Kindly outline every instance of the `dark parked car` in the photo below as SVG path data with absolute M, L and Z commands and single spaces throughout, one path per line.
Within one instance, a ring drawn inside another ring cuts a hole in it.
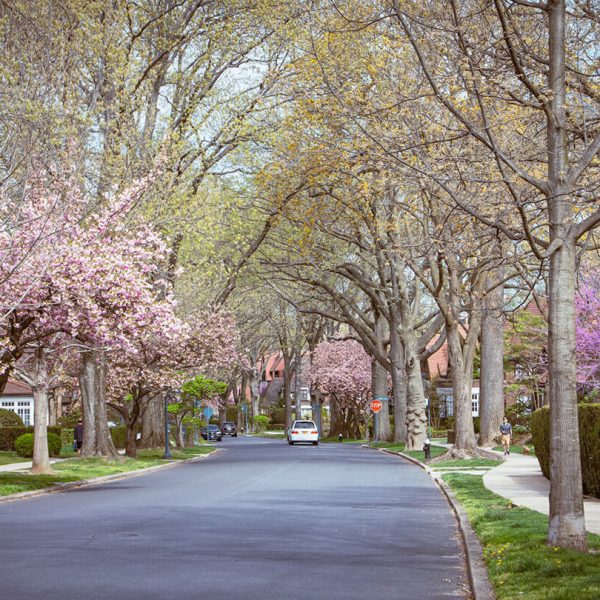
M 233 422 L 227 421 L 222 424 L 221 429 L 222 435 L 229 435 L 233 437 L 237 437 L 237 428 L 235 423 Z
M 217 425 L 212 425 L 212 424 L 207 427 L 205 426 L 201 428 L 201 434 L 202 438 L 208 441 L 214 440 L 218 441 L 222 441 L 222 435 L 221 431 Z

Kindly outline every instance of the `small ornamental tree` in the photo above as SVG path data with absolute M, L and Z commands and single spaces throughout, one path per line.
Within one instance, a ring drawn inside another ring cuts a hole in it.
M 226 383 L 199 375 L 186 382 L 182 385 L 180 398 L 177 403 L 169 403 L 168 412 L 176 416 L 176 438 L 178 447 L 184 447 L 185 443 L 183 437 L 183 425 L 192 425 L 197 426 L 199 423 L 198 413 L 203 405 L 205 407 L 209 406 L 214 409 L 218 408 L 220 401 L 220 396 L 225 393 L 228 387 Z
M 577 380 L 583 390 L 594 398 L 600 389 L 600 273 L 596 272 L 586 278 L 585 282 L 581 285 L 576 298 L 576 318 Z
M 313 356 L 310 374 L 311 385 L 318 389 L 320 393 L 330 399 L 332 421 L 330 435 L 336 435 L 340 433 L 346 437 L 360 438 L 361 415 L 366 408 L 370 396 L 372 371 L 371 366 L 371 360 L 359 342 L 352 340 L 323 342 L 316 347 Z

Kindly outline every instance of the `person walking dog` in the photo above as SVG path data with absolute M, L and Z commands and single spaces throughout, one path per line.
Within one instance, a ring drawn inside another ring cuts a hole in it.
M 508 421 L 507 417 L 504 417 L 503 422 L 500 426 L 500 431 L 502 440 L 502 444 L 504 448 L 504 455 L 510 455 L 510 446 L 512 435 L 512 426 Z

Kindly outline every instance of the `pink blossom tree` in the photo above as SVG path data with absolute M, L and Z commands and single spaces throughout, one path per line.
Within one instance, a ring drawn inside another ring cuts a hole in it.
M 600 391 L 600 273 L 594 272 L 586 278 L 580 288 L 576 297 L 576 338 L 577 360 L 577 381 L 588 391 Z
M 366 408 L 370 397 L 372 370 L 372 361 L 359 342 L 352 340 L 322 342 L 314 350 L 310 373 L 311 385 L 317 389 L 322 394 L 330 398 L 332 426 L 329 435 L 335 435 L 339 433 L 347 437 L 360 438 L 361 417 Z

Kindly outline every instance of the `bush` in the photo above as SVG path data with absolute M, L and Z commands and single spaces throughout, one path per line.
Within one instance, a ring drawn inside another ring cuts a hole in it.
M 285 423 L 285 407 L 275 406 L 270 410 L 271 421 L 275 423 Z
M 24 434 L 29 433 L 33 434 L 34 426 L 25 427 L 24 425 L 19 427 L 0 427 L 0 451 L 15 451 L 15 442 L 18 437 Z M 52 426 L 47 428 L 48 432 L 58 435 L 60 439 L 61 432 L 61 428 Z
M 62 428 L 60 437 L 61 441 L 61 447 L 67 447 L 73 448 L 74 436 L 74 428 Z
M 584 493 L 600 498 L 600 404 L 594 403 L 592 404 L 579 404 L 578 408 L 583 488 Z M 535 450 L 543 475 L 549 479 L 550 469 L 550 422 L 549 407 L 544 407 L 533 412 L 531 423 L 531 428 Z
M 264 415 L 256 415 L 253 419 L 254 426 L 255 426 L 255 431 L 260 432 L 265 430 L 270 420 L 268 416 Z
M 480 417 L 473 417 L 473 421 L 474 429 L 475 433 L 478 434 L 480 433 Z
M 117 449 L 122 449 L 126 447 L 127 431 L 126 426 L 118 426 L 110 428 L 110 432 L 112 440 L 114 444 Z
M 269 430 L 274 431 L 283 431 L 287 428 L 286 427 L 284 423 L 270 423 L 269 426 Z
M 27 433 L 18 437 L 15 441 L 15 450 L 18 456 L 26 458 L 30 458 L 33 457 L 34 440 L 34 435 L 31 433 Z M 48 442 L 49 456 L 54 457 L 59 456 L 62 446 L 60 437 L 54 433 L 48 433 Z
M 32 433 L 27 433 L 18 437 L 15 441 L 15 449 L 18 456 L 27 458 L 31 458 L 33 455 L 33 449 L 34 437 Z
M 0 409 L 0 427 L 23 427 L 24 424 L 20 416 L 16 413 L 10 410 L 4 409 Z

